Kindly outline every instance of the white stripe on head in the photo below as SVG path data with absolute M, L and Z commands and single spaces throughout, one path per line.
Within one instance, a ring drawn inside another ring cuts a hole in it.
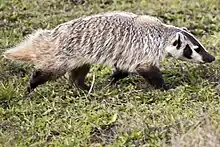
M 206 49 L 195 36 L 194 38 L 194 35 L 193 35 L 189 32 L 181 28 L 179 28 L 181 31 L 187 34 L 193 38 L 207 53 L 208 51 Z M 198 45 L 195 44 L 193 45 L 198 47 Z

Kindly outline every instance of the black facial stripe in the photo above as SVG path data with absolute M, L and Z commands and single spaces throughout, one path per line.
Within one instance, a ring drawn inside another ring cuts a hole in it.
M 194 50 L 198 53 L 202 52 L 201 51 L 201 48 L 199 47 L 195 49 Z
M 187 44 L 185 48 L 184 47 L 183 56 L 186 57 L 188 59 L 192 59 L 191 54 L 192 56 L 192 51 L 189 45 Z
M 174 41 L 173 45 L 178 47 L 176 48 L 179 49 L 180 49 L 182 43 L 180 39 L 180 35 L 179 35 L 177 40 Z
M 178 43 L 178 41 L 176 40 L 173 42 L 173 46 L 176 46 Z
M 181 44 L 180 35 L 178 38 L 177 50 L 178 49 L 180 48 L 182 43 Z

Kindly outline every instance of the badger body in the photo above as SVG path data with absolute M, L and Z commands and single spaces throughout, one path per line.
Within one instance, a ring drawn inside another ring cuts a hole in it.
M 187 43 L 180 42 L 185 38 L 176 37 L 179 31 L 184 36 L 191 35 L 194 40 L 194 36 L 180 28 L 165 24 L 155 17 L 144 15 L 138 15 L 126 12 L 111 12 L 109 13 L 103 13 L 95 15 L 82 17 L 73 20 L 59 25 L 53 29 L 49 30 L 38 30 L 30 35 L 20 44 L 15 47 L 5 51 L 3 54 L 4 57 L 13 60 L 25 61 L 35 65 L 37 72 L 33 73 L 31 77 L 30 86 L 33 89 L 39 85 L 51 79 L 57 78 L 69 71 L 72 82 L 82 88 L 88 88 L 84 83 L 85 77 L 89 70 L 91 64 L 103 64 L 117 68 L 118 74 L 113 76 L 120 76 L 122 73 L 135 72 L 144 77 L 149 74 L 145 73 L 149 70 L 152 73 L 159 72 L 159 67 L 160 61 L 164 59 L 168 53 L 173 52 L 172 44 L 175 48 Z M 197 39 L 195 46 L 203 47 Z M 159 74 L 160 78 L 159 88 L 163 83 L 163 79 L 161 82 L 161 74 Z M 175 47 L 171 41 L 176 40 L 177 45 Z M 210 55 L 205 49 L 206 56 Z M 192 42 L 188 47 L 192 47 Z M 202 60 L 202 58 L 196 60 Z
M 35 68 L 50 70 L 61 69 L 59 68 L 66 67 L 62 70 L 70 70 L 85 64 L 91 64 L 95 63 L 99 64 L 103 64 L 111 66 L 115 65 L 119 68 L 129 71 L 134 71 L 138 64 L 146 63 L 155 65 L 159 65 L 159 61 L 165 56 L 165 43 L 167 34 L 163 33 L 170 33 L 165 29 L 167 29 L 160 21 L 152 17 L 146 16 L 138 16 L 133 14 L 120 12 L 122 13 L 107 13 L 81 18 L 62 24 L 51 30 L 40 30 L 27 38 L 25 42 L 13 49 L 5 52 L 5 57 L 8 58 L 20 60 L 29 61 L 37 67 Z

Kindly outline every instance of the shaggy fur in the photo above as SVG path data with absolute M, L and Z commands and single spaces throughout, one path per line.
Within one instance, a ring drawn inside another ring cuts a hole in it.
M 91 16 L 83 17 L 61 24 L 51 30 L 38 30 L 25 39 L 26 40 L 14 48 L 10 49 L 3 53 L 4 57 L 8 59 L 26 61 L 35 65 L 36 69 L 48 73 L 57 77 L 64 75 L 67 72 L 71 71 L 72 75 L 76 75 L 77 70 L 76 69 L 88 71 L 84 65 L 97 64 L 102 64 L 116 67 L 121 70 L 128 72 L 137 72 L 138 68 L 143 66 L 150 67 L 154 66 L 158 68 L 161 60 L 163 60 L 168 53 L 166 50 L 167 47 L 172 45 L 172 40 L 176 38 L 176 33 L 184 30 L 182 29 L 161 23 L 161 21 L 154 17 L 143 15 L 137 15 L 132 13 L 122 12 L 112 12 L 110 13 L 104 13 Z
M 55 70 L 60 72 L 65 71 L 65 72 L 85 64 L 87 63 L 91 64 L 92 63 L 104 64 L 112 66 L 114 65 L 124 70 L 133 72 L 139 64 L 146 64 L 159 65 L 160 60 L 165 57 L 165 46 L 167 41 L 167 37 L 174 31 L 162 23 L 157 19 L 149 16 L 139 16 L 131 13 L 119 12 L 121 13 L 114 12 L 116 13 L 107 13 L 91 16 L 79 18 L 66 23 L 62 24 L 51 30 L 39 30 L 31 35 L 22 43 L 16 47 L 5 52 L 4 54 L 5 58 L 24 61 L 29 61 L 36 66 L 36 68 L 49 71 L 53 71 Z

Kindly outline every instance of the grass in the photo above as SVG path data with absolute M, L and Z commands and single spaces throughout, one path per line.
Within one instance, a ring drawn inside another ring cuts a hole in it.
M 207 65 L 200 65 L 179 61 L 169 58 L 164 61 L 161 66 L 165 82 L 174 88 L 167 91 L 154 90 L 139 77 L 133 76 L 120 81 L 117 85 L 112 87 L 108 86 L 107 78 L 111 72 L 111 68 L 104 66 L 94 65 L 88 76 L 87 80 L 90 84 L 95 76 L 94 90 L 90 94 L 68 87 L 68 81 L 64 78 L 46 84 L 38 88 L 32 96 L 26 96 L 26 88 L 30 73 L 34 68 L 30 65 L 12 62 L 0 58 L 0 145 L 5 146 L 121 146 L 220 146 L 220 76 L 220 54 L 218 50 L 220 46 L 220 2 L 216 0 L 188 0 L 184 1 L 174 0 L 140 0 L 136 1 L 128 0 L 103 0 L 87 1 L 82 4 L 77 4 L 70 0 L 39 0 L 35 1 L 25 0 L 0 0 L 0 43 L 1 53 L 5 49 L 17 44 L 28 34 L 38 28 L 52 28 L 58 24 L 84 15 L 88 15 L 106 11 L 121 10 L 134 12 L 140 14 L 147 14 L 156 16 L 166 23 L 187 28 L 198 37 L 204 45 L 217 59 L 214 63 Z

